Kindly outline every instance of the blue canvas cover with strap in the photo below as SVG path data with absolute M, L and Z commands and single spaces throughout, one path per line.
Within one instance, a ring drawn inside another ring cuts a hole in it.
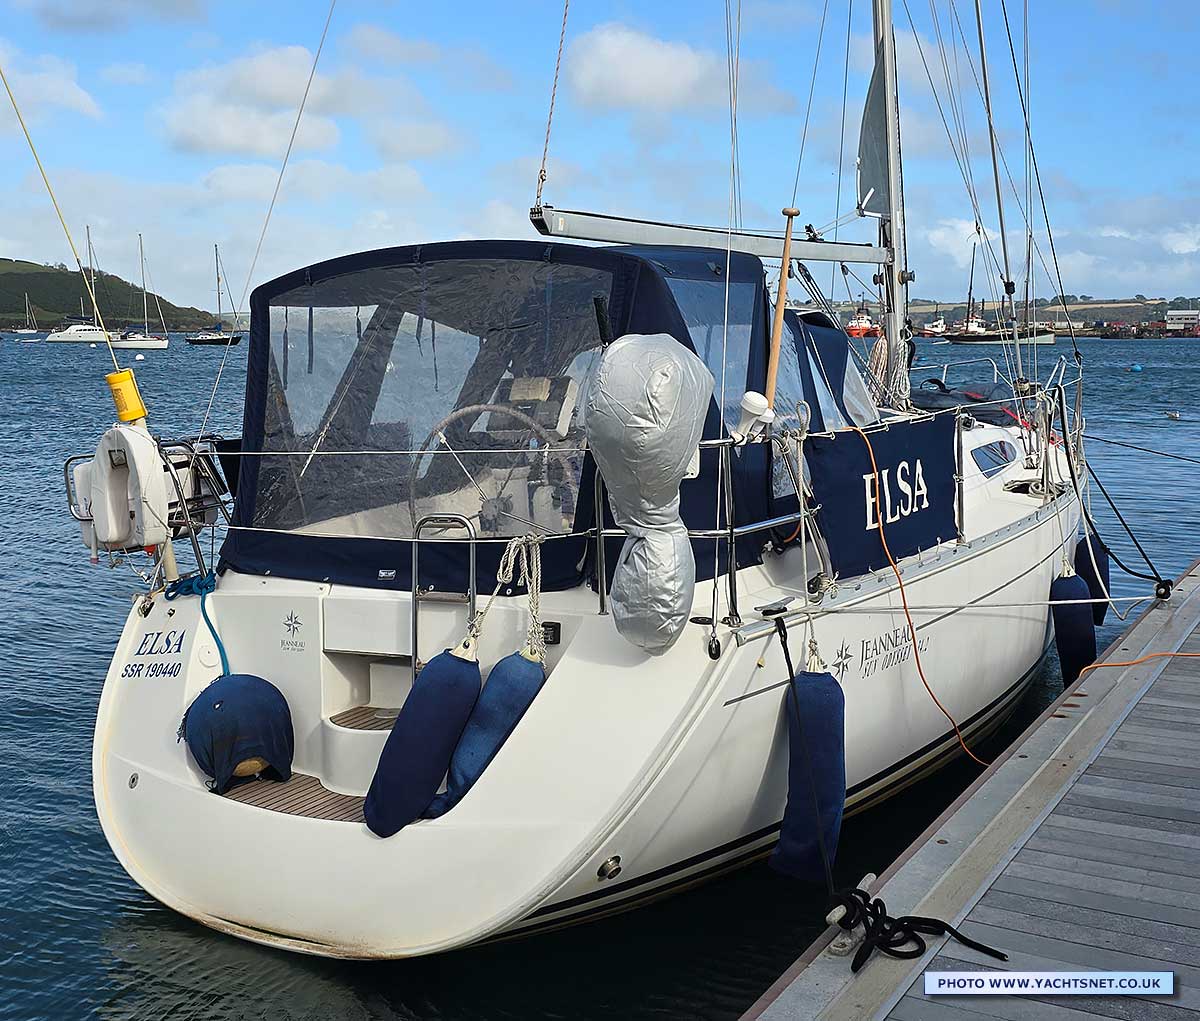
M 834 569 L 844 579 L 889 566 L 879 531 L 882 522 L 891 556 L 895 561 L 958 536 L 956 517 L 956 420 L 949 414 L 923 420 L 894 422 L 868 433 L 870 445 L 855 431 L 840 431 L 832 436 L 813 435 L 804 443 L 817 510 L 818 525 L 827 544 Z M 879 493 L 875 488 L 874 468 L 879 472 Z

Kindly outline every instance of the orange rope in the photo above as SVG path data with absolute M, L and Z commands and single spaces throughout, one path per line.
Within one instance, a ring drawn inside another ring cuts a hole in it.
M 1145 655 L 1132 661 L 1116 662 L 1097 662 L 1084 667 L 1080 672 L 1080 678 L 1087 672 L 1100 668 L 1111 667 L 1128 667 L 1141 664 L 1150 660 L 1160 658 L 1200 658 L 1200 653 L 1190 652 L 1158 652 Z
M 982 766 L 988 766 L 987 762 L 978 757 L 966 744 L 958 724 L 935 694 L 926 677 L 921 663 L 915 626 L 910 613 L 901 574 L 888 546 L 884 530 L 884 517 L 879 473 L 870 439 L 864 431 L 856 426 L 849 426 L 862 437 L 867 446 L 874 476 L 876 505 L 879 511 L 877 515 L 878 529 L 882 547 L 898 583 L 902 605 L 910 633 L 914 660 L 920 679 L 934 703 L 951 724 L 965 754 Z

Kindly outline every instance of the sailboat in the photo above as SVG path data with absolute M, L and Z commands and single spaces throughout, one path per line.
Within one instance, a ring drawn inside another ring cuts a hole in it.
M 78 322 L 70 322 L 70 317 L 61 325 L 47 336 L 47 342 L 62 343 L 78 343 L 101 344 L 106 342 L 109 338 L 105 330 L 98 324 L 94 312 L 91 321 L 87 321 L 82 295 L 80 301 L 80 316 Z M 88 263 L 87 276 L 91 280 L 85 280 L 85 284 L 89 285 L 91 294 L 96 295 L 96 278 L 94 264 L 94 255 L 90 232 L 90 224 L 85 228 Z
M 37 324 L 29 298 L 28 294 L 26 291 L 24 295 L 25 315 L 25 325 L 26 326 L 8 331 L 15 335 L 26 337 L 39 334 L 41 332 Z
M 540 241 L 466 240 L 367 251 L 301 267 L 253 291 L 242 437 L 219 452 L 234 498 L 216 577 L 197 536 L 214 514 L 206 439 L 155 440 L 137 418 L 72 463 L 71 503 L 90 551 L 155 548 L 154 577 L 126 620 L 100 698 L 92 760 L 96 811 L 112 851 L 137 884 L 162 903 L 221 932 L 273 947 L 329 957 L 403 958 L 549 930 L 637 906 L 767 856 L 779 839 L 789 786 L 788 662 L 827 672 L 844 698 L 845 714 L 817 722 L 844 736 L 844 760 L 817 762 L 817 781 L 836 783 L 848 813 L 880 802 L 974 747 L 1012 713 L 1040 669 L 1053 635 L 1047 594 L 1076 551 L 1083 458 L 1063 380 L 1048 392 L 1024 377 L 1018 350 L 1008 391 L 980 409 L 969 394 L 942 388 L 936 408 L 909 386 L 908 282 L 891 2 L 874 0 L 875 65 L 864 116 L 858 178 L 860 214 L 878 222 L 874 244 L 791 238 L 792 208 L 779 232 L 688 226 L 561 208 L 539 200 L 530 213 Z M 864 377 L 831 305 L 806 267 L 815 262 L 876 266 L 884 308 L 880 373 Z M 479 705 L 539 664 L 542 675 L 469 771 L 458 761 Z M 104 505 L 116 446 L 146 484 L 137 520 Z M 173 541 L 191 544 L 200 573 L 180 578 Z M 793 270 L 816 309 L 787 307 Z M 765 286 L 765 261 L 785 266 L 774 294 Z M 195 473 L 163 483 L 183 463 Z M 1055 435 L 1030 423 L 1058 420 Z
M 126 331 L 111 342 L 113 349 L 140 350 L 159 350 L 168 349 L 169 343 L 165 322 L 162 318 L 161 305 L 158 309 L 163 332 L 159 335 L 149 334 L 148 315 L 148 303 L 144 249 L 142 235 L 139 231 L 138 238 L 142 296 L 143 302 L 143 331 Z M 156 305 L 159 300 L 156 294 Z
M 242 334 L 237 332 L 225 333 L 221 310 L 222 279 L 219 252 L 219 247 L 214 244 L 214 252 L 216 275 L 217 316 L 215 325 L 211 328 L 190 334 L 186 337 L 188 343 L 198 345 L 214 345 L 227 346 L 239 344 L 242 338 Z

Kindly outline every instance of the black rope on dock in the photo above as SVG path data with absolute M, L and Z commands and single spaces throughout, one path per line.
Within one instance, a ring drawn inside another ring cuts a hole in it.
M 923 936 L 937 936 L 948 935 L 969 948 L 1002 961 L 1009 960 L 1006 953 L 966 936 L 950 924 L 939 919 L 921 916 L 890 917 L 883 901 L 859 889 L 839 891 L 835 903 L 845 908 L 845 913 L 838 923 L 845 931 L 852 931 L 860 922 L 865 928 L 865 936 L 851 963 L 851 971 L 856 974 L 876 951 L 896 959 L 913 959 L 921 957 L 927 951 L 927 943 Z
M 1100 437 L 1085 433 L 1084 438 L 1090 441 L 1096 441 L 1138 451 L 1185 462 L 1200 465 L 1200 458 L 1191 457 L 1184 455 L 1154 449 L 1126 442 Z

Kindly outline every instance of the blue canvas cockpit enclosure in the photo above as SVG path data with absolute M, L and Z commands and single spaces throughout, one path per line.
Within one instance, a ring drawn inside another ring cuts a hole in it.
M 411 584 L 411 543 L 417 523 L 429 514 L 459 514 L 471 520 L 481 541 L 478 547 L 478 585 L 491 588 L 504 539 L 533 531 L 547 537 L 543 585 L 548 591 L 576 586 L 594 571 L 586 530 L 594 526 L 593 463 L 584 448 L 581 415 L 590 373 L 604 344 L 626 333 L 667 333 L 701 356 L 718 382 L 703 435 L 719 436 L 722 379 L 726 428 L 736 421 L 742 393 L 764 388 L 769 306 L 760 260 L 749 255 L 694 248 L 601 248 L 527 241 L 466 241 L 376 250 L 319 263 L 262 285 L 253 294 L 241 468 L 233 524 L 222 551 L 223 563 L 243 572 L 406 590 Z M 789 314 L 792 341 L 781 372 L 781 394 L 807 401 L 826 418 L 862 418 L 861 408 L 846 406 L 866 390 L 846 355 L 844 332 L 807 325 Z M 738 523 L 764 520 L 778 491 L 765 445 L 739 449 L 732 463 Z M 459 591 L 466 589 L 467 551 L 460 543 L 434 543 L 422 550 L 421 583 Z M 699 478 L 683 485 L 683 519 L 693 528 L 712 527 L 716 519 L 717 456 L 706 450 Z M 714 560 L 711 541 L 695 541 L 700 577 L 711 576 Z M 751 537 L 737 548 L 738 565 L 755 562 L 761 542 Z

